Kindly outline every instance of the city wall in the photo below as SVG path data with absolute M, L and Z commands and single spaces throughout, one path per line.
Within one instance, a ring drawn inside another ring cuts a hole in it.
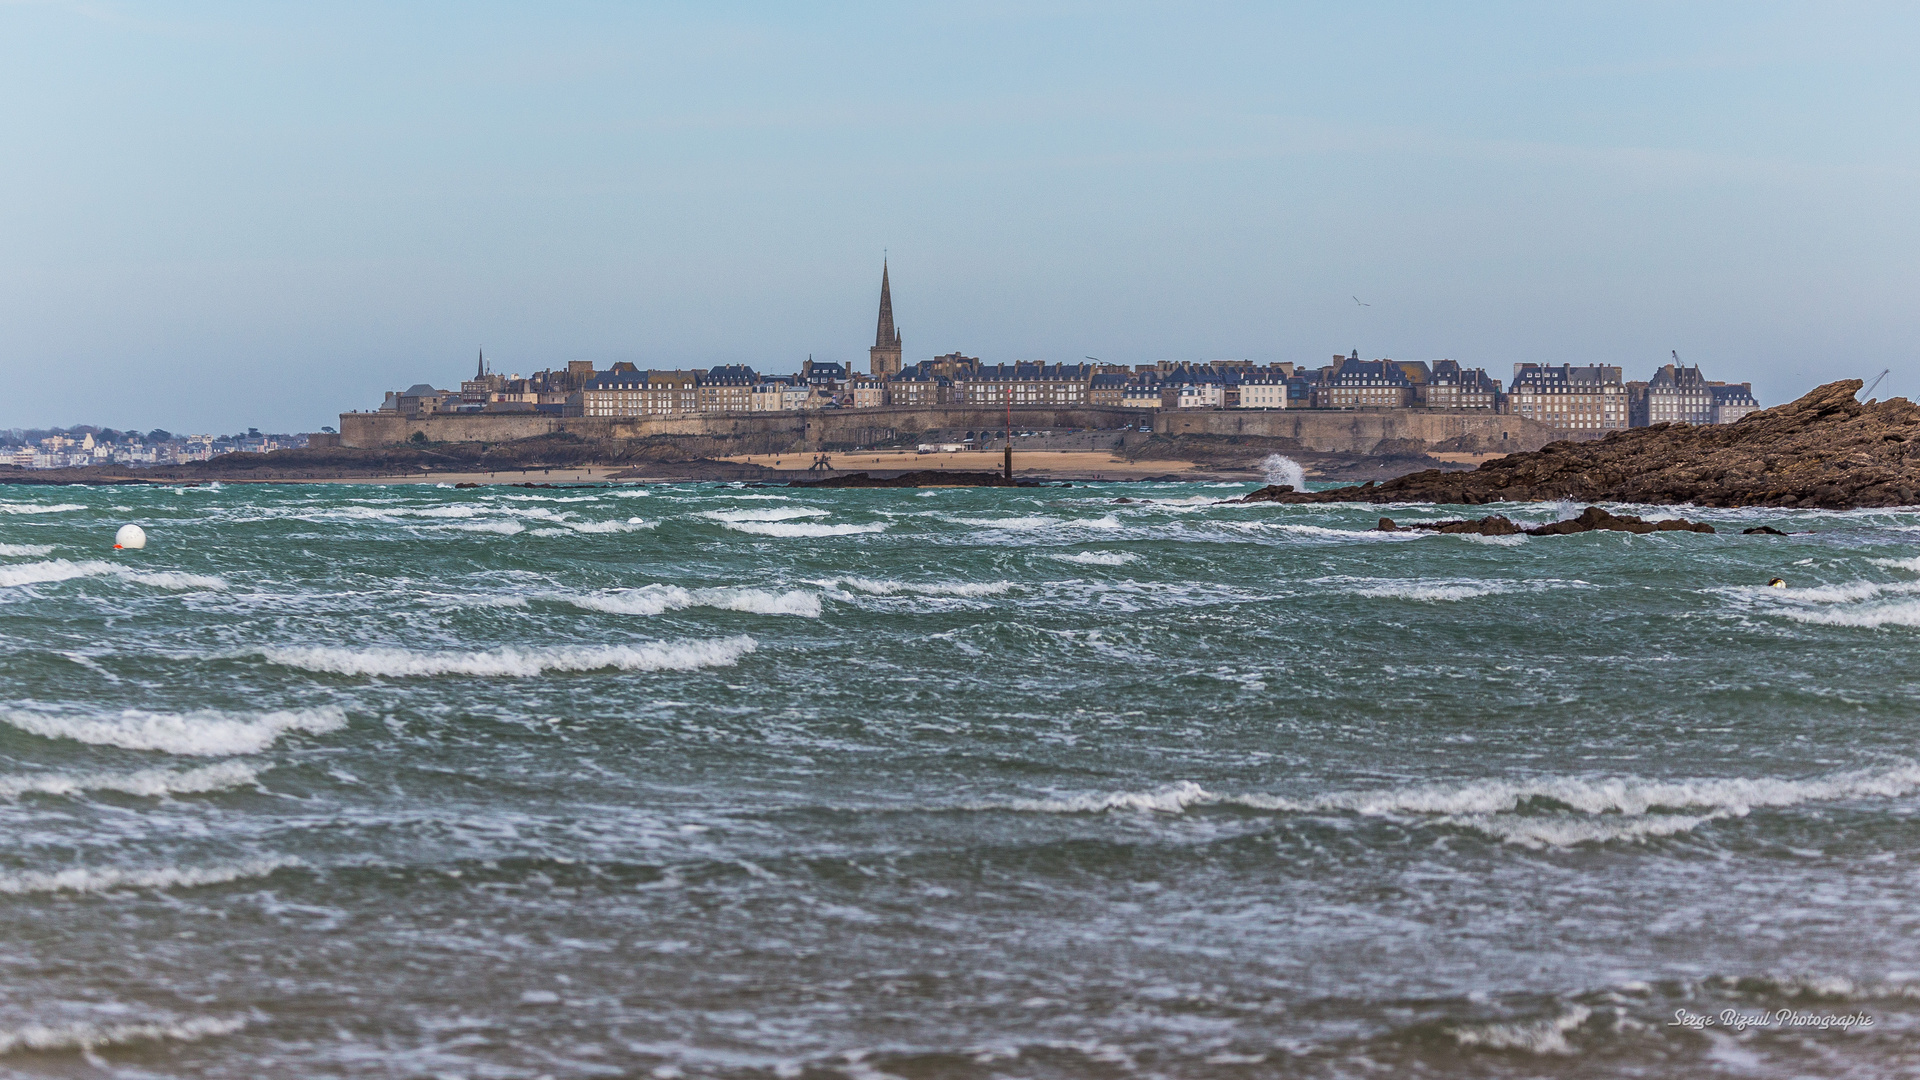
M 429 442 L 503 442 L 563 432 L 595 441 L 673 436 L 720 441 L 730 453 L 825 450 L 913 441 L 950 441 L 970 431 L 997 431 L 1007 428 L 1005 408 L 955 406 L 893 407 L 659 417 L 595 418 L 516 414 L 440 415 L 411 419 L 388 413 L 361 412 L 340 414 L 340 445 L 371 448 L 406 442 L 419 432 Z M 1293 439 L 1304 450 L 1369 454 L 1385 449 L 1403 452 L 1424 449 L 1499 452 L 1531 450 L 1568 435 L 1518 416 L 1419 409 L 1343 410 L 1147 410 L 1086 406 L 1071 407 L 1017 406 L 1012 410 L 1013 430 L 1110 430 L 1150 423 L 1155 435 L 1226 436 Z

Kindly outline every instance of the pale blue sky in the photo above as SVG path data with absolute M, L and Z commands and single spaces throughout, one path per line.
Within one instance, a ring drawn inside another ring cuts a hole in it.
M 1911 358 L 1920 322 L 1920 16 L 1910 4 L 946 4 L 940 5 L 63 3 L 0 1 L 0 426 L 91 423 L 186 430 L 310 430 L 410 382 L 455 383 L 483 343 L 499 369 L 524 372 L 574 359 L 668 367 L 739 363 L 784 373 L 806 356 L 864 363 L 885 248 L 909 360 L 958 349 L 991 361 L 1242 357 L 1319 363 L 1336 351 L 1479 364 L 1506 378 L 1514 361 L 1617 363 L 1642 379 L 1672 350 L 1776 404 L 1821 380 L 1895 369 L 1881 394 L 1920 392 Z

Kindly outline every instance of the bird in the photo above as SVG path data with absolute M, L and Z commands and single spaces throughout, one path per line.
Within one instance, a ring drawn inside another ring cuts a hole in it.
M 1352 297 L 1357 306 L 1363 306 L 1361 307 L 1371 306 L 1371 304 L 1359 301 L 1356 295 Z

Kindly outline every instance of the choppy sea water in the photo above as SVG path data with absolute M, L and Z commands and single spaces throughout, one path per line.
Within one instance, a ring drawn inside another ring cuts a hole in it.
M 1403 521 L 1448 517 L 1439 508 L 1220 506 L 1246 486 L 1098 485 L 1062 489 L 808 492 L 692 485 L 588 491 L 347 486 L 0 490 L 0 1076 L 483 1077 L 1881 1076 L 1920 1073 L 1919 514 L 1689 511 L 1721 532 L 1499 539 L 1367 532 L 1381 512 Z M 1726 1025 L 1722 1012 L 1868 1018 L 1871 1026 Z M 142 552 L 111 552 L 114 527 L 133 520 L 152 537 Z M 1538 505 L 1491 508 L 1536 523 L 1569 510 Z M 1760 522 L 1806 532 L 1786 538 L 1739 536 Z

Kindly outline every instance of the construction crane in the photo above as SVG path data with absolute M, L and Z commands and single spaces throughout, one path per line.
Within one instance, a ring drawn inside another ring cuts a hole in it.
M 1890 372 L 1890 368 L 1880 372 L 1859 396 L 1864 400 L 1871 400 L 1870 396 L 1874 390 L 1879 384 Z

